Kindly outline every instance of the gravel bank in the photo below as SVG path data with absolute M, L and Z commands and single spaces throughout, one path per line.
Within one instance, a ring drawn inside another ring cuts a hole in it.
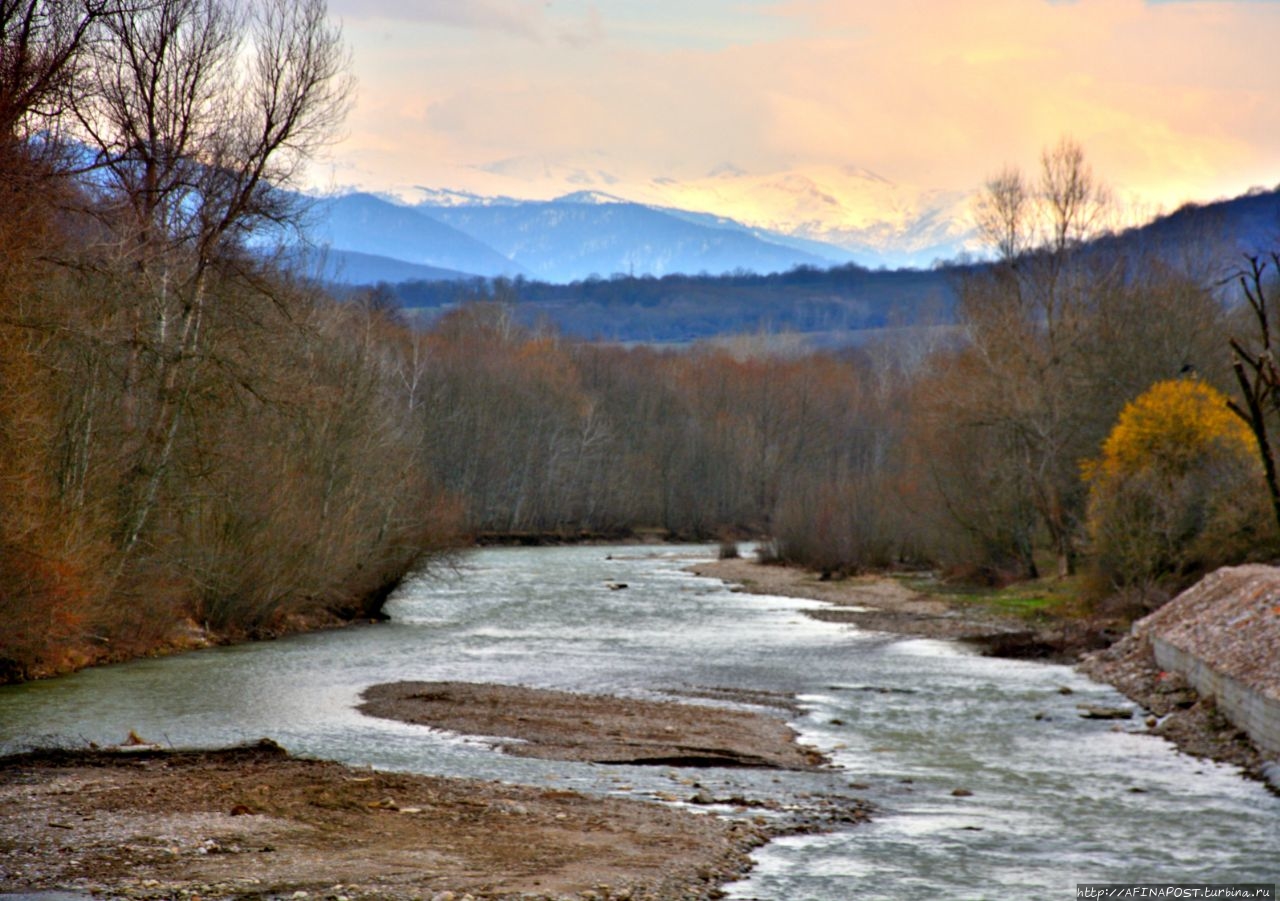
M 253 746 L 218 751 L 178 752 L 151 749 L 41 752 L 0 759 L 0 892 L 59 890 L 135 899 L 284 897 L 301 899 L 419 901 L 576 898 L 586 901 L 697 901 L 718 896 L 718 886 L 750 868 L 749 851 L 769 838 L 768 830 L 750 820 L 700 815 L 654 803 L 585 796 L 574 792 L 355 769 L 329 762 L 293 758 L 275 744 L 265 741 Z

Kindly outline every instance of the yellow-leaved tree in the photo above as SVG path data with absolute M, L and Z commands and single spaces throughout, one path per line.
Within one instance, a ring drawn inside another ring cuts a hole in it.
M 1138 589 L 1147 598 L 1159 587 L 1177 588 L 1185 580 L 1211 568 L 1240 561 L 1275 543 L 1274 529 L 1270 521 L 1254 439 L 1244 423 L 1230 412 L 1226 395 L 1195 378 L 1159 382 L 1125 406 L 1102 447 L 1100 457 L 1081 465 L 1089 490 L 1088 524 L 1100 570 L 1115 588 Z

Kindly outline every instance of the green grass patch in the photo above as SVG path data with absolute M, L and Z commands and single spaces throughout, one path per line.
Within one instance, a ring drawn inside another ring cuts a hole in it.
M 1075 616 L 1081 608 L 1082 581 L 1079 577 L 1042 579 L 1018 583 L 1001 588 L 986 588 L 969 585 L 945 583 L 933 577 L 904 577 L 904 584 L 916 591 L 961 606 L 970 605 L 1002 615 L 1034 619 Z

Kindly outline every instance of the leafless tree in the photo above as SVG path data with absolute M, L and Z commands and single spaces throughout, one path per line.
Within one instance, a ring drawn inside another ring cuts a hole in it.
M 173 452 L 187 396 L 207 353 L 204 325 L 211 272 L 229 270 L 243 256 L 245 237 L 264 224 L 286 222 L 291 211 L 282 190 L 293 181 L 304 161 L 333 134 L 348 109 L 353 87 L 340 30 L 327 19 L 325 0 L 151 0 L 138 8 L 112 10 L 103 21 L 106 38 L 95 45 L 91 89 L 76 110 L 81 128 L 96 150 L 102 186 L 99 209 L 139 299 L 134 303 L 131 348 L 125 374 L 126 418 L 135 420 L 140 443 L 128 525 L 121 540 L 125 558 L 142 534 Z M 153 388 L 143 397 L 144 373 Z
M 34 131 L 48 129 L 57 121 L 69 102 L 81 71 L 80 63 L 94 25 L 110 11 L 109 0 L 0 0 L 0 140 L 19 139 Z
M 1032 192 L 1020 170 L 1007 165 L 1001 172 L 989 179 L 975 204 L 974 213 L 979 232 L 985 242 L 996 250 L 1000 263 L 1012 264 L 1029 248 L 1032 237 L 1029 233 L 1033 201 Z
M 1078 360 L 1095 298 L 1114 278 L 1102 257 L 1084 261 L 1076 251 L 1101 228 L 1108 192 L 1097 182 L 1079 144 L 1067 137 L 1042 153 L 1040 177 L 1033 189 L 1016 169 L 1007 168 L 990 180 L 974 211 L 983 234 L 993 245 L 1000 260 L 992 271 L 967 277 L 960 285 L 960 315 L 972 352 L 974 385 L 957 412 L 963 426 L 995 429 L 1005 436 L 993 446 L 1009 448 L 1009 481 L 1024 486 L 1054 546 L 1060 575 L 1072 571 L 1081 504 L 1075 467 L 1078 431 L 1071 409 L 1079 369 Z
M 1270 263 L 1256 255 L 1248 256 L 1247 269 L 1239 274 L 1239 283 L 1257 327 L 1256 345 L 1252 348 L 1244 341 L 1233 337 L 1229 342 L 1233 353 L 1233 369 L 1244 403 L 1230 402 L 1230 409 L 1247 424 L 1256 438 L 1265 478 L 1276 521 L 1280 526 L 1280 488 L 1271 436 L 1269 419 L 1280 411 L 1280 368 L 1277 364 L 1272 321 L 1274 312 L 1267 282 L 1268 268 L 1280 274 L 1280 253 L 1272 253 Z

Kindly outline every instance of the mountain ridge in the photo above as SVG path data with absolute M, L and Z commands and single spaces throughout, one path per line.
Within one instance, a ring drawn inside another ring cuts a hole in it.
M 946 243 L 955 237 L 954 219 L 948 211 L 949 195 L 925 212 L 914 206 L 899 223 L 886 222 L 842 231 L 844 246 L 805 236 L 803 227 L 784 235 L 722 214 L 636 202 L 593 186 L 542 201 L 418 187 L 410 199 L 354 192 L 316 202 L 314 243 L 335 260 L 345 256 L 343 266 L 326 268 L 325 278 L 350 284 L 405 281 L 409 279 L 521 277 L 564 284 L 592 277 L 636 276 L 659 277 L 679 273 L 716 275 L 741 271 L 765 274 L 803 267 L 825 268 L 853 263 L 863 268 L 895 268 L 848 248 L 869 240 L 883 245 L 908 230 L 926 251 L 928 265 L 910 261 L 908 268 L 931 269 L 942 261 L 973 259 L 966 243 Z M 1183 245 L 1227 242 L 1227 256 L 1274 236 L 1265 231 L 1276 191 L 1256 190 L 1240 197 L 1204 204 L 1192 204 L 1102 240 L 1148 241 Z M 859 170 L 850 177 L 875 185 L 885 180 Z M 834 228 L 829 222 L 808 232 L 830 236 Z M 813 183 L 792 183 L 812 195 Z M 1280 225 L 1273 230 L 1280 244 Z

